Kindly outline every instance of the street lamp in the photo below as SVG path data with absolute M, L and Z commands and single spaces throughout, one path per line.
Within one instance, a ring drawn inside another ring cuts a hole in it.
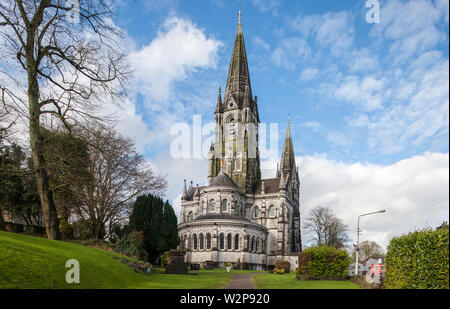
M 357 231 L 357 237 L 356 254 L 355 272 L 355 276 L 356 274 L 358 277 L 358 273 L 359 249 L 359 237 L 360 231 L 359 227 L 360 217 L 375 214 L 380 213 L 384 213 L 385 211 L 386 210 L 382 210 L 378 211 L 364 214 L 358 216 Z

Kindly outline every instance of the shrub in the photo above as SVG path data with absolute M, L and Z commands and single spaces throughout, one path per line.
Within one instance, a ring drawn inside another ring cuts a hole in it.
M 138 232 L 134 232 L 128 234 L 124 236 L 113 245 L 113 248 L 115 251 L 128 256 L 137 258 L 138 259 L 147 261 L 148 255 L 144 248 L 143 243 L 140 236 Z
M 275 268 L 283 269 L 285 271 L 283 272 L 289 273 L 290 269 L 290 262 L 288 261 L 276 261 L 275 266 Z
M 273 273 L 276 274 L 285 274 L 286 272 L 284 268 L 279 268 L 275 267 L 273 270 Z
M 164 267 L 168 264 L 168 251 L 166 251 L 162 254 L 161 259 L 161 266 Z
M 308 248 L 299 254 L 299 266 L 296 268 L 297 278 L 303 277 L 313 279 L 343 279 L 347 276 L 350 259 L 347 252 L 342 249 L 336 249 L 332 247 L 324 246 Z
M 385 287 L 393 289 L 449 289 L 449 227 L 432 230 L 426 230 L 418 231 L 394 238 L 390 242 L 387 251 L 385 267 L 386 268 Z

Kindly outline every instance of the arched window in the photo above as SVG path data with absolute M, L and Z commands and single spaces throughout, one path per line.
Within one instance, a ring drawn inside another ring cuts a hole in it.
M 211 249 L 211 234 L 209 233 L 207 233 L 206 238 L 206 247 L 207 249 Z
M 259 209 L 256 205 L 253 210 L 253 218 L 258 218 L 259 216 Z
M 205 211 L 204 204 L 204 201 L 202 201 L 201 204 L 201 209 L 202 215 Z
M 255 248 L 255 252 L 258 252 L 259 242 L 259 237 L 256 238 Z
M 253 252 L 255 248 L 255 236 L 253 236 L 251 240 L 251 251 Z
M 204 248 L 204 238 L 203 234 L 200 234 L 199 237 L 199 247 L 202 251 Z
M 227 249 L 231 250 L 232 248 L 232 236 L 233 235 L 229 234 L 227 236 Z
M 184 249 L 184 238 L 182 235 L 180 238 L 180 249 Z
M 222 212 L 226 212 L 227 210 L 227 199 L 223 199 L 222 202 Z
M 220 234 L 220 249 L 223 250 L 224 248 L 224 234 L 222 234 L 224 233 Z
M 234 201 L 234 206 L 233 208 L 234 214 L 238 214 L 239 212 L 239 204 L 237 200 Z
M 275 207 L 274 205 L 270 205 L 269 208 L 269 216 L 271 217 L 275 217 Z
M 239 234 L 235 234 L 234 244 L 234 248 L 235 250 L 239 250 Z
M 246 247 L 247 251 L 250 251 L 250 241 L 251 243 L 250 239 L 250 235 L 248 235 L 246 236 L 247 244 L 247 249 Z
M 210 210 L 211 212 L 215 212 L 215 203 L 214 199 L 211 199 L 209 203 Z
M 237 171 L 240 171 L 242 168 L 242 163 L 241 165 L 242 159 L 242 154 L 241 156 L 240 152 L 236 152 L 233 156 L 233 169 Z
M 193 236 L 193 249 L 196 250 L 197 250 L 197 236 L 195 233 Z
M 193 212 L 191 212 L 193 211 L 189 212 L 188 217 L 188 221 L 192 221 L 193 219 Z

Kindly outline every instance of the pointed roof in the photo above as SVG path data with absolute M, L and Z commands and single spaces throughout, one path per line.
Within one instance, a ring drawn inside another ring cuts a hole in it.
M 287 174 L 290 172 L 294 172 L 296 168 L 295 159 L 294 149 L 293 146 L 291 133 L 290 128 L 290 120 L 288 117 L 288 123 L 283 149 L 283 151 L 280 164 L 280 172 L 283 174 Z
M 235 188 L 240 190 L 240 189 L 237 184 L 233 181 L 233 179 L 223 172 L 223 170 L 222 169 L 219 173 L 213 180 L 209 185 L 209 187 L 218 186 Z
M 217 113 L 221 113 L 222 111 L 222 104 L 221 91 L 221 87 L 219 87 L 218 90 L 218 95 L 216 108 L 215 110 L 215 114 Z
M 234 43 L 232 55 L 230 63 L 225 94 L 225 99 L 232 95 L 239 106 L 242 106 L 243 98 L 244 98 L 245 88 L 248 87 L 248 91 L 247 95 L 251 101 L 252 95 L 250 79 L 247 58 L 242 27 L 240 15 L 241 17 L 241 14 L 239 10 L 239 17 L 236 35 Z

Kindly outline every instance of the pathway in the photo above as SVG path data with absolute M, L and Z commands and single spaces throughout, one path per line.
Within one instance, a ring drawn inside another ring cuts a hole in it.
M 253 289 L 255 288 L 252 283 L 252 276 L 258 273 L 247 273 L 245 274 L 233 274 L 232 277 L 231 281 L 227 287 L 225 288 L 228 289 Z

